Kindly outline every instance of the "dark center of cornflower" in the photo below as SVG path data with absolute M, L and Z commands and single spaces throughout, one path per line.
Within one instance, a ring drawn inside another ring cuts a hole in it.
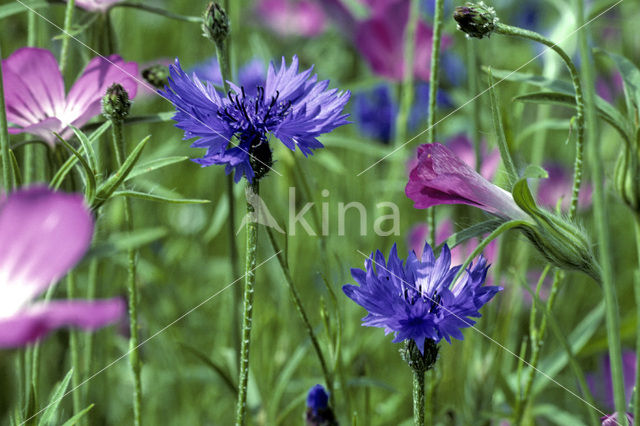
M 256 179 L 263 177 L 271 167 L 273 163 L 271 152 L 268 144 L 267 133 L 281 123 L 291 111 L 291 101 L 279 101 L 279 91 L 269 99 L 265 99 L 265 89 L 261 86 L 257 86 L 255 96 L 247 96 L 243 86 L 240 94 L 229 92 L 228 96 L 229 104 L 222 110 L 217 111 L 219 118 L 226 121 L 233 130 L 241 148 L 248 151 Z

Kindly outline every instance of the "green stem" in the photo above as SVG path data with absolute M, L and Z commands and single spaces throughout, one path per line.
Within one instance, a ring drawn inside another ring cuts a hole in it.
M 408 122 L 414 96 L 413 83 L 414 83 L 413 74 L 414 64 L 413 60 L 415 48 L 415 41 L 419 10 L 419 0 L 411 0 L 409 19 L 405 30 L 404 49 L 404 74 L 400 92 L 399 109 L 396 119 L 395 132 L 395 147 L 399 146 L 406 140 Z
M 603 188 L 604 176 L 602 161 L 601 143 L 596 140 L 597 135 L 593 67 L 591 52 L 587 42 L 586 30 L 582 27 L 578 33 L 578 39 L 582 61 L 582 77 L 585 84 L 586 117 L 587 129 L 587 145 L 593 183 L 593 201 L 594 219 L 596 227 L 602 278 L 602 285 L 605 301 L 607 333 L 616 412 L 623 426 L 627 425 L 623 374 L 620 335 L 619 312 L 613 273 L 612 255 L 607 207 Z M 583 0 L 577 0 L 577 24 L 583 26 L 585 21 Z
M 61 53 L 59 65 L 60 65 L 60 70 L 63 75 L 66 67 L 69 46 L 70 38 L 67 34 L 71 33 L 71 28 L 73 16 L 75 5 L 75 0 L 67 0 L 67 6 L 66 4 L 64 23 L 63 36 L 61 49 Z
M 141 411 L 142 405 L 141 364 L 139 353 L 138 318 L 138 292 L 136 280 L 136 251 L 132 249 L 127 250 L 128 265 L 127 282 L 129 305 L 128 314 L 129 312 L 130 334 L 129 346 L 130 354 L 130 365 L 132 370 L 134 385 L 133 399 L 134 421 L 134 426 L 140 426 L 142 423 L 142 415 Z M 112 120 L 112 125 L 113 147 L 118 168 L 122 165 L 126 156 L 126 150 L 122 122 L 117 120 Z M 127 232 L 133 232 L 133 219 L 129 197 L 123 197 L 124 209 L 124 219 Z
M 471 102 L 472 114 L 472 131 L 470 137 L 473 144 L 476 163 L 476 171 L 480 172 L 482 165 L 482 160 L 481 141 L 479 136 L 480 128 L 480 104 L 477 102 Z M 474 97 L 479 91 L 477 72 L 478 64 L 478 58 L 475 43 L 472 43 L 472 40 L 467 40 L 469 41 L 465 44 L 467 52 L 467 64 L 469 91 Z
M 140 3 L 126 2 L 120 2 L 113 5 L 112 8 L 119 7 L 125 7 L 137 9 L 146 12 L 163 16 L 167 18 L 186 22 L 197 23 L 202 23 L 202 18 L 198 16 L 187 16 L 176 14 L 172 12 L 159 8 Z
M 501 34 L 525 38 L 543 44 L 556 52 L 564 62 L 570 73 L 575 92 L 577 132 L 576 153 L 574 167 L 574 177 L 569 215 L 572 220 L 576 215 L 579 191 L 582 179 L 583 161 L 585 130 L 585 105 L 583 92 L 579 74 L 570 57 L 554 42 L 535 32 L 499 23 L 495 27 L 495 32 Z
M 640 324 L 640 217 L 636 213 L 635 218 L 635 230 L 636 248 L 638 260 L 638 269 L 635 274 L 634 287 L 636 306 L 638 324 Z M 636 374 L 635 393 L 634 391 L 633 409 L 634 419 L 640 419 L 640 374 Z M 636 371 L 640 372 L 640 352 L 640 332 L 636 332 Z
M 413 408 L 414 426 L 425 426 L 425 417 L 424 413 L 425 403 L 425 372 L 412 369 L 413 373 Z
M 320 363 L 330 395 L 333 395 L 333 378 L 329 371 L 322 351 L 310 321 L 303 306 L 298 293 L 296 289 L 285 257 L 285 253 L 279 248 L 271 229 L 267 227 L 266 229 L 273 249 L 276 253 L 280 266 L 283 272 L 296 308 L 303 322 L 311 340 L 315 351 Z
M 24 173 L 24 183 L 28 184 L 34 180 L 34 167 L 35 147 L 29 143 L 24 149 L 23 167 Z M 37 46 L 37 17 L 33 10 L 28 10 L 28 27 L 27 46 Z
M 244 296 L 243 313 L 242 334 L 240 358 L 240 368 L 238 384 L 238 397 L 236 411 L 236 426 L 244 426 L 247 410 L 246 404 L 249 362 L 250 340 L 251 336 L 254 292 L 255 280 L 255 268 L 256 264 L 258 239 L 257 237 L 258 225 L 257 221 L 248 221 L 246 228 L 246 252 Z M 255 209 L 249 201 L 251 198 L 259 195 L 259 185 L 258 181 L 254 179 L 253 183 L 247 185 L 246 191 L 247 205 L 247 213 L 251 215 L 255 214 Z
M 81 384 L 81 373 L 78 340 L 78 332 L 75 330 L 69 330 L 69 346 L 71 361 L 71 368 L 73 369 L 72 382 L 72 386 L 75 390 Z M 74 298 L 76 290 L 75 277 L 75 273 L 71 270 L 67 275 L 67 296 L 70 300 Z M 81 411 L 81 392 L 73 392 L 73 414 L 75 415 Z
M 8 125 L 6 115 L 2 74 L 2 51 L 0 46 L 0 155 L 2 159 L 2 173 L 5 191 L 8 194 L 12 188 L 12 175 L 13 175 L 10 158 L 9 149 L 9 142 Z

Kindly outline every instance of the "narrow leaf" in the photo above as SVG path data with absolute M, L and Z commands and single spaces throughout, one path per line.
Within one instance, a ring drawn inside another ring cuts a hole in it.
M 38 423 L 39 426 L 45 426 L 55 424 L 57 419 L 57 414 L 58 408 L 64 396 L 73 374 L 73 369 L 71 369 L 62 380 L 54 388 L 49 399 L 49 401 Z
M 112 194 L 113 197 L 118 196 L 124 196 L 132 198 L 137 198 L 150 201 L 163 202 L 178 204 L 200 204 L 209 203 L 211 200 L 198 199 L 194 199 L 172 198 L 148 193 L 140 192 L 132 190 L 125 190 L 121 191 L 117 191 Z
M 77 424 L 78 424 L 79 420 L 83 418 L 94 406 L 96 404 L 92 404 L 87 407 L 76 414 L 65 422 L 62 426 L 73 426 Z
M 137 249 L 160 239 L 166 236 L 168 232 L 164 227 L 156 227 L 154 228 L 147 228 L 138 230 L 128 233 L 111 233 L 109 240 L 95 244 L 89 251 L 86 256 L 87 258 L 92 257 L 104 257 L 113 255 L 117 253 L 132 249 Z
M 54 134 L 58 139 L 67 149 L 71 151 L 78 160 L 82 166 L 84 170 L 86 179 L 85 178 L 86 185 L 85 196 L 90 204 L 91 204 L 96 194 L 96 183 L 95 176 L 89 165 L 83 156 L 77 151 L 58 134 L 54 132 Z
M 518 174 L 509 149 L 509 145 L 504 132 L 498 100 L 494 88 L 494 81 L 490 70 L 488 71 L 489 81 L 489 93 L 493 122 L 494 128 L 497 138 L 497 143 L 503 163 L 507 172 L 509 183 L 512 185 L 518 178 Z
M 148 162 L 135 166 L 134 168 L 125 180 L 125 182 L 133 178 L 155 170 L 187 160 L 190 157 L 184 156 L 174 156 L 152 160 Z

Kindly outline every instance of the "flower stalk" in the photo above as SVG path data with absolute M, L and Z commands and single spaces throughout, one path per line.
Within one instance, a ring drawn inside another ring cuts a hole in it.
M 133 403 L 135 426 L 140 426 L 142 422 L 142 399 L 141 364 L 139 352 L 138 319 L 138 291 L 136 279 L 136 250 L 131 248 L 127 250 L 128 265 L 127 272 L 127 282 L 129 305 L 128 311 L 129 315 L 130 333 L 129 345 L 130 353 L 130 364 L 132 371 L 134 384 Z M 122 165 L 126 157 L 126 143 L 123 133 L 123 120 L 129 115 L 130 103 L 127 91 L 120 84 L 114 84 L 108 89 L 103 101 L 103 113 L 112 123 L 112 138 L 116 161 L 116 170 Z M 132 232 L 134 227 L 130 201 L 127 197 L 123 197 L 124 209 L 124 226 L 128 232 Z
M 258 225 L 257 221 L 248 221 L 246 228 L 246 252 L 245 275 L 244 297 L 243 310 L 242 333 L 240 357 L 240 366 L 238 384 L 238 396 L 236 410 L 236 426 L 240 426 L 244 425 L 247 412 L 246 402 L 247 396 L 250 343 L 252 324 L 253 304 L 255 280 L 255 271 L 257 255 L 257 248 L 258 236 L 257 238 Z M 251 215 L 260 214 L 255 211 L 254 205 L 249 200 L 259 195 L 259 179 L 254 179 L 252 183 L 248 183 L 245 191 L 247 200 L 247 214 Z
M 73 370 L 72 381 L 72 385 L 74 389 L 80 386 L 81 380 L 82 378 L 80 364 L 80 358 L 78 342 L 78 332 L 75 330 L 69 330 L 69 347 L 71 362 L 71 367 Z M 76 291 L 75 274 L 72 270 L 67 275 L 66 281 L 67 283 L 67 296 L 71 301 L 75 296 Z M 73 402 L 73 414 L 75 415 L 81 411 L 81 392 L 73 392 L 72 400 Z
M 7 194 L 12 190 L 12 172 L 9 149 L 9 145 L 8 124 L 6 114 L 4 95 L 4 91 L 2 67 L 2 52 L 0 46 L 0 155 L 2 159 L 2 172 L 4 188 Z
M 60 64 L 60 71 L 64 74 L 67 62 L 68 56 L 68 52 L 70 39 L 70 35 L 73 17 L 75 6 L 75 0 L 67 0 L 65 11 L 64 25 L 62 43 L 61 49 Z

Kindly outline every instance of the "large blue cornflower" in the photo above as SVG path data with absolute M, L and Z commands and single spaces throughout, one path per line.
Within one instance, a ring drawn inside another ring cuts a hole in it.
M 463 336 L 460 330 L 476 323 L 469 317 L 480 317 L 479 309 L 503 288 L 495 286 L 483 286 L 488 268 L 486 260 L 481 255 L 476 265 L 471 264 L 454 286 L 452 281 L 459 270 L 460 266 L 451 267 L 451 256 L 449 248 L 445 245 L 440 256 L 436 259 L 430 246 L 426 243 L 421 260 L 417 258 L 415 252 L 411 251 L 405 265 L 398 257 L 395 243 L 386 262 L 383 253 L 378 251 L 365 261 L 365 270 L 351 269 L 352 276 L 359 285 L 344 285 L 343 290 L 346 295 L 369 312 L 363 319 L 363 325 L 384 328 L 386 333 L 395 333 L 394 344 L 411 338 L 424 355 L 425 339 L 430 339 L 437 343 L 444 338 L 451 344 L 451 337 L 462 340 Z
M 231 91 L 225 96 L 218 93 L 211 82 L 202 83 L 195 74 L 190 77 L 183 71 L 178 60 L 170 69 L 169 85 L 160 93 L 174 104 L 177 110 L 174 118 L 177 127 L 185 131 L 184 139 L 198 138 L 191 147 L 208 149 L 203 158 L 193 160 L 203 166 L 225 163 L 227 175 L 235 169 L 235 182 L 239 181 L 244 174 L 250 183 L 254 178 L 259 179 L 271 168 L 273 162 L 269 145 L 269 134 L 274 136 L 293 152 L 298 147 L 305 156 L 312 154 L 312 150 L 323 147 L 316 137 L 348 122 L 342 111 L 350 96 L 349 92 L 340 92 L 336 89 L 327 90 L 329 80 L 317 81 L 317 75 L 311 76 L 312 68 L 298 74 L 298 58 L 294 56 L 291 66 L 287 67 L 284 58 L 278 71 L 272 62 L 268 69 L 264 86 L 246 88 L 230 83 Z

